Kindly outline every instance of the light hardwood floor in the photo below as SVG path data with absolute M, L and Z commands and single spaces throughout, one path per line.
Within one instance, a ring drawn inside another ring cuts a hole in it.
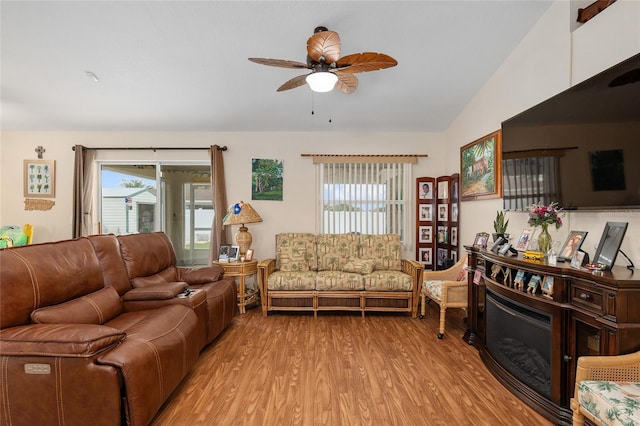
M 249 309 L 246 314 L 237 316 L 220 338 L 204 350 L 198 363 L 169 400 L 153 422 L 153 426 L 184 425 L 524 425 L 552 425 L 505 389 L 484 367 L 476 349 L 461 340 L 465 328 L 462 309 L 448 312 L 447 333 L 442 341 L 437 339 L 438 307 L 431 304 L 423 321 L 400 315 L 370 314 L 364 320 L 356 313 L 320 313 L 316 319 L 311 314 L 278 313 L 263 317 L 259 308 Z

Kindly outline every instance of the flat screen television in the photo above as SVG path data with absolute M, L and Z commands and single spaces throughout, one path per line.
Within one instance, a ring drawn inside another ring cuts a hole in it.
M 503 122 L 502 127 L 502 169 L 504 210 L 526 210 L 531 204 L 557 202 L 566 210 L 640 209 L 640 53 Z

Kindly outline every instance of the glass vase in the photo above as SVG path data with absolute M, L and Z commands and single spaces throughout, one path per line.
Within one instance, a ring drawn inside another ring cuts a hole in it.
M 552 240 L 551 236 L 548 231 L 548 224 L 541 224 L 542 230 L 538 238 L 538 243 L 539 249 L 542 253 L 546 255 L 552 246 Z

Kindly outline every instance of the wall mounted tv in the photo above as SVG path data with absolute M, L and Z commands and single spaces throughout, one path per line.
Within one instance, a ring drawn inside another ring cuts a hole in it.
M 561 207 L 570 210 L 640 209 L 640 53 L 503 122 L 502 127 L 502 150 L 503 200 L 505 210 L 526 210 L 532 203 L 557 201 Z

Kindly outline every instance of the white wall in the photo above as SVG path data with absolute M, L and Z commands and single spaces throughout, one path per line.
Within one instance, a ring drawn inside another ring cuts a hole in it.
M 557 1 L 516 48 L 483 88 L 468 104 L 446 133 L 448 145 L 447 172 L 459 169 L 459 148 L 464 145 L 482 136 L 500 128 L 501 122 L 593 75 L 631 56 L 640 52 L 640 1 L 618 1 L 590 21 L 571 32 L 575 11 L 571 10 L 571 2 Z M 606 221 L 629 222 L 629 227 L 621 249 L 640 265 L 640 211 L 635 210 L 625 211 L 579 212 L 567 213 L 564 226 L 557 231 L 551 230 L 554 239 L 563 242 L 570 230 L 589 231 L 583 249 L 593 256 Z M 461 228 L 460 241 L 464 244 L 471 244 L 476 233 L 482 231 L 491 232 L 493 219 L 497 210 L 502 209 L 502 199 L 462 202 L 461 207 Z M 508 212 L 506 217 L 510 219 L 509 232 L 518 236 L 526 225 L 527 213 Z M 626 265 L 626 261 L 619 255 L 616 264 Z
M 379 133 L 247 133 L 155 132 L 3 132 L 1 142 L 2 158 L 17 160 L 1 162 L 0 174 L 5 182 L 13 181 L 16 185 L 4 185 L 0 194 L 2 202 L 0 213 L 3 224 L 33 223 L 35 227 L 34 242 L 42 242 L 70 238 L 72 234 L 71 224 L 73 163 L 74 153 L 71 148 L 77 143 L 90 147 L 176 147 L 207 147 L 213 144 L 225 145 L 229 148 L 224 154 L 228 202 L 231 204 L 242 200 L 251 203 L 263 219 L 262 223 L 248 225 L 253 237 L 253 246 L 259 259 L 274 255 L 274 235 L 279 232 L 315 232 L 315 170 L 311 159 L 300 157 L 304 153 L 369 154 L 428 154 L 429 158 L 421 158 L 414 168 L 414 177 L 443 175 L 444 171 L 445 144 L 442 134 L 410 133 L 391 134 Z M 22 160 L 35 157 L 34 149 L 39 145 L 46 147 L 45 159 L 56 160 L 56 204 L 51 211 L 24 211 L 22 187 Z M 284 160 L 284 201 L 251 201 L 251 161 L 252 157 Z M 117 160 L 130 161 L 193 161 L 208 163 L 208 151 L 98 151 L 97 161 Z M 414 257 L 414 248 L 409 245 L 404 256 Z M 234 225 L 232 232 L 238 231 Z
M 500 128 L 502 121 L 554 95 L 576 83 L 640 51 L 640 1 L 619 1 L 573 32 L 571 2 L 558 0 L 539 21 L 487 83 L 469 103 L 448 130 L 442 134 L 406 133 L 255 133 L 141 132 L 137 133 L 79 132 L 5 132 L 0 135 L 0 224 L 34 223 L 36 243 L 72 237 L 71 233 L 73 144 L 97 147 L 118 146 L 208 146 L 212 144 L 228 145 L 225 161 L 229 203 L 241 200 L 250 201 L 251 158 L 284 159 L 284 201 L 251 201 L 264 220 L 262 224 L 249 225 L 258 259 L 273 256 L 274 233 L 285 231 L 315 231 L 315 174 L 310 158 L 300 158 L 301 153 L 336 153 L 357 154 L 398 153 L 427 153 L 429 158 L 419 160 L 413 176 L 437 176 L 459 172 L 459 147 Z M 640 211 L 570 213 L 564 226 L 552 236 L 562 242 L 570 230 L 589 231 L 584 247 L 592 255 L 606 221 L 630 222 L 622 248 L 640 265 Z M 57 160 L 56 206 L 49 212 L 25 211 L 22 190 L 22 160 L 35 158 L 34 149 L 39 145 L 46 147 L 45 159 Z M 502 208 L 502 200 L 490 200 L 462 202 L 460 243 L 469 245 L 478 231 L 491 231 L 495 212 Z M 98 159 L 145 160 L 207 161 L 206 151 L 127 151 L 125 157 L 112 151 L 102 151 Z M 508 213 L 511 233 L 519 234 L 526 222 L 525 213 Z M 413 247 L 404 254 L 413 258 Z

